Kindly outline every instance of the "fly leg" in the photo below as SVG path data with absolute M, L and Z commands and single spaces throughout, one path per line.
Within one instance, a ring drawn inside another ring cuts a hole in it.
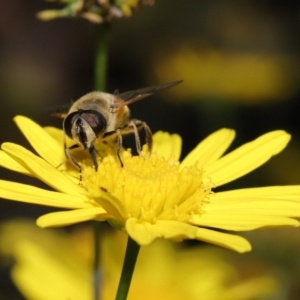
M 117 138 L 117 151 L 116 151 L 118 159 L 119 159 L 120 165 L 122 167 L 124 167 L 124 165 L 120 156 L 120 153 L 122 145 L 122 134 L 120 129 L 118 129 L 116 130 Z
M 128 124 L 128 126 L 133 132 L 135 137 L 136 147 L 138 153 L 141 154 L 141 144 L 139 135 L 139 131 L 143 129 L 144 129 L 146 139 L 146 143 L 148 147 L 150 153 L 151 153 L 152 147 L 152 133 L 149 126 L 144 122 L 136 119 L 132 119 Z
M 95 146 L 91 146 L 88 150 L 92 159 L 93 165 L 96 172 L 97 172 L 98 168 L 97 156 L 96 151 L 94 147 Z
M 81 183 L 82 179 L 82 168 L 78 162 L 76 160 L 70 153 L 69 150 L 75 149 L 79 147 L 79 145 L 75 144 L 69 147 L 67 147 L 66 142 L 66 137 L 64 134 L 64 149 L 65 155 L 67 160 L 70 160 L 73 165 L 79 170 L 79 183 Z M 62 165 L 63 161 L 58 167 Z
M 115 131 L 107 132 L 103 137 L 103 139 L 115 137 L 117 142 L 117 148 L 116 153 L 121 167 L 125 167 L 122 161 L 120 153 L 121 151 L 123 139 L 123 135 L 134 134 L 135 143 L 136 145 L 136 149 L 139 155 L 141 155 L 142 150 L 139 133 L 140 130 L 144 129 L 146 141 L 149 151 L 151 154 L 152 146 L 152 135 L 151 131 L 149 127 L 145 122 L 135 119 L 131 120 L 126 124 L 120 128 L 116 129 Z

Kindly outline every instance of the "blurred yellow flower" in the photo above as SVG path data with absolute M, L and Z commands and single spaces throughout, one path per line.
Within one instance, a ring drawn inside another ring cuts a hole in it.
M 120 0 L 116 1 L 104 0 L 100 0 L 96 1 L 92 0 L 53 0 L 50 2 L 59 2 L 65 6 L 61 9 L 55 9 L 45 10 L 37 13 L 37 18 L 43 21 L 47 21 L 58 18 L 65 17 L 80 17 L 85 19 L 93 23 L 99 24 L 105 22 L 109 22 L 114 19 L 119 18 L 130 17 L 133 13 L 135 11 L 144 6 L 154 5 L 154 0 Z
M 185 79 L 184 85 L 181 89 L 171 90 L 166 93 L 169 99 L 180 102 L 193 101 L 201 99 L 219 99 L 229 101 L 233 101 L 243 104 L 254 104 L 262 102 L 287 99 L 297 92 L 299 85 L 298 81 L 299 75 L 298 60 L 291 56 L 278 55 L 263 53 L 247 53 L 223 51 L 213 48 L 201 49 L 187 45 L 173 51 L 168 51 L 166 56 L 164 51 L 160 51 L 153 60 L 155 66 L 156 76 L 163 82 L 170 77 L 170 73 L 174 78 L 179 77 Z
M 241 252 L 249 251 L 251 247 L 248 241 L 242 237 L 214 230 L 215 229 L 238 231 L 246 231 L 268 226 L 299 226 L 299 222 L 291 217 L 300 217 L 300 186 L 284 186 L 241 189 L 223 192 L 214 192 L 215 188 L 232 181 L 256 169 L 285 148 L 291 136 L 280 130 L 268 133 L 250 142 L 223 156 L 235 136 L 234 130 L 222 129 L 207 137 L 180 163 L 181 141 L 180 136 L 159 132 L 154 135 L 154 151 L 150 156 L 145 146 L 141 156 L 132 156 L 129 151 L 123 151 L 122 156 L 124 165 L 122 169 L 114 153 L 107 153 L 99 162 L 98 172 L 95 172 L 90 159 L 83 159 L 81 163 L 83 171 L 81 185 L 78 184 L 78 171 L 64 163 L 61 170 L 55 167 L 64 160 L 63 148 L 61 144 L 62 131 L 55 129 L 44 129 L 29 119 L 19 116 L 14 120 L 40 157 L 18 145 L 4 142 L 0 156 L 0 166 L 38 178 L 57 191 L 51 191 L 20 183 L 0 180 L 0 196 L 6 199 L 70 209 L 44 215 L 37 220 L 38 225 L 44 228 L 70 225 L 89 220 L 107 221 L 115 227 L 125 232 L 140 245 L 147 245 L 157 238 L 164 238 L 179 241 L 186 239 L 197 239 Z
M 242 279 L 234 266 L 228 264 L 222 257 L 221 253 L 210 247 L 203 247 L 184 250 L 174 247 L 166 241 L 157 241 L 149 246 L 141 249 L 128 296 L 128 300 L 145 299 L 196 300 L 200 299 L 207 300 L 251 300 L 274 294 L 278 288 L 278 283 L 274 277 L 266 275 L 261 272 L 259 276 L 253 274 Z M 92 299 L 91 280 L 89 273 L 92 257 L 92 235 L 85 229 L 78 230 L 70 235 L 51 231 L 43 232 L 34 227 L 32 223 L 21 221 L 1 224 L 0 248 L 1 254 L 12 255 L 16 262 L 12 270 L 12 277 L 14 282 L 26 299 L 52 300 L 79 299 Z M 124 234 L 102 230 L 101 263 L 102 279 L 100 283 L 101 300 L 114 299 L 119 277 L 126 240 Z

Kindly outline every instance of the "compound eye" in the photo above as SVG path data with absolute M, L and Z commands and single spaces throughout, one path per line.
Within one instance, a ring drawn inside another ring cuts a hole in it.
M 72 126 L 80 116 L 79 112 L 77 111 L 72 113 L 71 113 L 64 119 L 63 123 L 63 127 L 66 134 L 68 136 L 71 138 L 72 138 Z
M 69 114 L 64 120 L 63 125 L 65 132 L 70 138 L 74 138 L 72 136 L 72 128 L 73 124 L 77 121 L 78 118 L 82 118 L 91 128 L 97 137 L 102 133 L 103 133 L 106 128 L 107 124 L 106 120 L 103 115 L 99 112 L 95 110 L 79 110 Z
M 97 137 L 102 133 L 103 133 L 106 128 L 107 124 L 106 120 L 103 115 L 99 112 L 95 110 L 82 110 L 80 113 L 80 117 L 84 119 L 89 125 L 90 126 Z

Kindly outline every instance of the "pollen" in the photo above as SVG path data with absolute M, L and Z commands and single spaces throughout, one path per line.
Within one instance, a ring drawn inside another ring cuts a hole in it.
M 120 162 L 112 155 L 106 156 L 99 164 L 98 172 L 95 172 L 91 167 L 87 166 L 83 168 L 82 183 L 95 203 L 105 208 L 108 213 L 112 215 L 112 219 L 117 219 L 123 223 L 129 218 L 134 217 L 140 222 L 147 222 L 153 224 L 159 220 L 173 220 L 189 222 L 194 214 L 201 214 L 204 206 L 209 200 L 211 192 L 212 184 L 204 176 L 203 170 L 198 167 L 197 163 L 191 166 L 180 169 L 180 163 L 176 160 L 172 159 L 166 160 L 155 153 L 149 154 L 145 147 L 139 156 L 134 156 L 129 152 L 125 150 L 122 154 L 122 159 L 124 166 L 120 168 Z

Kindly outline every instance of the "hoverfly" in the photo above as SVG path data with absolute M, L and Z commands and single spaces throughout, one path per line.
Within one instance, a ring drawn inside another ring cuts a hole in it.
M 146 143 L 151 153 L 152 141 L 152 134 L 148 125 L 143 121 L 130 118 L 130 112 L 128 105 L 152 95 L 163 90 L 170 88 L 182 82 L 182 80 L 167 83 L 160 85 L 148 87 L 119 94 L 118 90 L 113 94 L 96 91 L 86 94 L 72 104 L 67 114 L 55 113 L 51 115 L 63 117 L 64 145 L 65 155 L 81 173 L 81 167 L 74 157 L 70 154 L 70 150 L 79 147 L 89 152 L 93 163 L 94 168 L 97 172 L 98 166 L 96 151 L 94 145 L 97 139 L 104 141 L 109 138 L 116 138 L 117 142 L 117 148 L 116 153 L 121 166 L 124 167 L 120 155 L 122 144 L 122 136 L 133 133 L 135 140 L 137 153 L 141 153 L 141 144 L 139 135 L 139 131 L 143 129 L 145 133 Z M 72 146 L 67 148 L 66 139 L 66 135 L 77 143 Z

